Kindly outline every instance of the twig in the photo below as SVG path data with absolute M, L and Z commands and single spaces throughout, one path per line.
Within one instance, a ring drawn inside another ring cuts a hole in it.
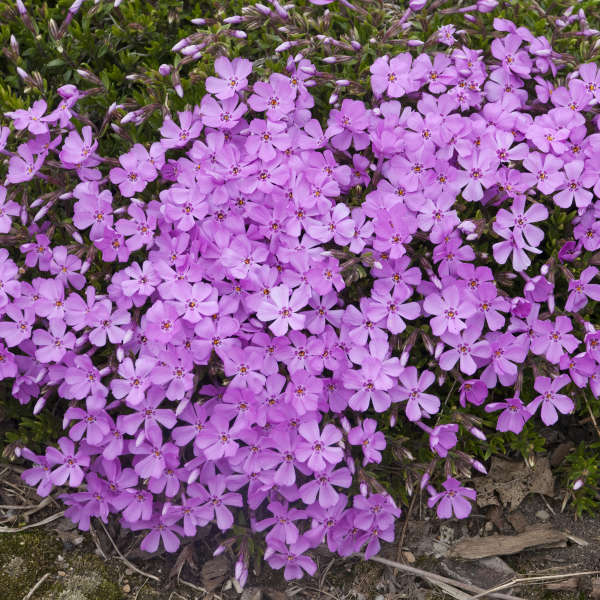
M 414 489 L 410 504 L 405 516 L 405 520 L 400 537 L 397 548 L 396 559 L 399 563 L 402 556 L 402 549 L 406 535 L 409 521 L 417 494 Z
M 492 598 L 496 598 L 499 600 L 525 600 L 516 596 L 498 593 L 496 589 L 489 591 L 484 590 L 476 586 L 442 576 L 413 567 L 394 561 L 376 556 L 366 559 L 365 554 L 356 554 L 366 560 L 370 560 L 376 562 L 419 576 L 434 583 L 439 582 L 461 589 L 478 594 L 480 594 L 472 599 L 481 598 L 488 595 Z M 501 589 L 505 589 L 503 586 Z
M 143 583 L 138 589 L 134 598 L 134 600 L 137 600 L 140 592 L 144 588 L 147 583 L 148 579 L 146 579 Z M 174 591 L 173 593 L 175 593 Z
M 30 590 L 23 598 L 23 600 L 30 600 L 35 592 L 44 582 L 50 575 L 49 571 L 48 573 L 44 574 L 40 579 Z
M 596 570 L 597 571 L 588 571 L 568 573 L 557 575 L 536 576 L 530 577 L 514 578 L 508 582 L 500 585 L 478 594 L 471 599 L 476 600 L 484 597 L 489 594 L 512 587 L 516 585 L 535 583 L 574 577 L 590 576 L 600 574 L 600 571 Z
M 61 511 L 36 523 L 27 525 L 19 528 L 5 527 L 0 527 L 0 533 L 16 533 L 47 524 L 64 516 L 65 511 Z
M 110 535 L 107 530 L 103 523 L 100 520 L 100 523 L 107 536 L 113 547 L 122 561 L 130 568 L 140 574 L 155 581 L 160 582 L 160 578 L 152 574 L 144 572 L 138 568 L 132 563 L 123 555 Z
M 205 594 L 209 594 L 210 592 L 204 588 L 199 586 L 197 586 L 187 581 L 180 578 L 177 579 L 178 583 L 182 584 L 194 590 Z M 213 596 L 214 600 L 222 600 L 224 599 L 220 596 L 219 596 L 213 592 Z
M 587 395 L 583 390 L 583 395 L 585 403 L 595 430 L 599 438 L 600 438 L 600 429 L 598 426 L 598 424 L 590 405 Z

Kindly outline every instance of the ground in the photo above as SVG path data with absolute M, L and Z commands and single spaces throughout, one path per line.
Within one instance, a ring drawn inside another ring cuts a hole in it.
M 432 584 L 425 576 L 416 576 L 378 563 L 357 558 L 341 559 L 320 548 L 315 557 L 319 566 L 317 575 L 295 582 L 286 583 L 280 574 L 263 565 L 258 573 L 252 573 L 245 590 L 238 590 L 230 578 L 233 561 L 226 555 L 213 559 L 208 541 L 201 537 L 187 546 L 176 563 L 176 555 L 149 555 L 137 550 L 137 534 L 122 531 L 112 522 L 106 530 L 97 522 L 90 532 L 80 532 L 64 517 L 51 519 L 62 512 L 63 507 L 52 499 L 43 501 L 19 479 L 18 470 L 11 466 L 0 467 L 0 600 L 202 600 L 327 600 L 441 600 L 445 598 L 471 598 L 474 593 Z M 396 543 L 382 547 L 381 557 L 487 590 L 519 576 L 547 576 L 593 571 L 600 568 L 600 520 L 588 517 L 578 519 L 567 509 L 561 513 L 561 499 L 530 492 L 516 507 L 497 504 L 481 508 L 466 520 L 441 522 L 432 517 L 420 500 L 415 503 L 406 521 L 399 519 Z M 600 597 L 600 578 L 568 575 L 563 579 L 548 579 L 503 592 L 522 599 L 592 600 Z M 532 529 L 549 533 L 552 542 L 510 555 L 469 560 L 454 556 L 458 548 L 474 548 L 472 541 L 497 543 L 493 535 L 510 536 L 510 541 L 527 538 Z M 119 547 L 122 557 L 115 552 L 113 542 Z M 12 531 L 24 526 L 31 527 L 23 531 Z

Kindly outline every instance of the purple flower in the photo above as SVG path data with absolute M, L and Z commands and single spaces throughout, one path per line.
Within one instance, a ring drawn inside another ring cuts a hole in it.
M 434 335 L 441 335 L 447 331 L 452 334 L 457 334 L 466 327 L 465 320 L 474 314 L 475 308 L 470 300 L 463 295 L 461 296 L 459 289 L 455 286 L 450 286 L 442 290 L 441 294 L 431 294 L 426 297 L 423 306 L 426 312 L 431 315 L 436 315 L 429 321 Z
M 135 144 L 129 152 L 120 156 L 119 158 L 122 168 L 117 167 L 112 169 L 109 174 L 111 182 L 119 186 L 119 190 L 122 195 L 126 197 L 130 197 L 144 190 L 148 182 L 152 181 L 156 178 L 157 174 L 156 168 L 151 164 L 148 152 L 141 144 Z
M 269 120 L 278 121 L 293 110 L 296 91 L 290 84 L 289 78 L 279 73 L 273 73 L 269 79 L 269 83 L 263 82 L 256 82 L 253 87 L 254 92 L 248 99 L 248 103 L 253 110 L 259 112 L 266 112 L 266 115 Z
M 589 283 L 595 277 L 598 272 L 597 268 L 593 266 L 589 266 L 582 271 L 578 279 L 569 280 L 569 295 L 565 304 L 565 310 L 571 312 L 578 312 L 588 303 L 588 298 L 596 301 L 600 300 L 600 285 Z
M 527 410 L 533 415 L 541 404 L 541 418 L 545 425 L 554 425 L 558 420 L 558 412 L 565 414 L 571 413 L 574 409 L 574 404 L 570 397 L 556 393 L 570 382 L 570 377 L 566 373 L 552 379 L 548 377 L 542 376 L 535 377 L 534 388 L 540 395 L 527 405 Z
M 380 451 L 386 448 L 386 443 L 384 435 L 381 431 L 376 431 L 377 423 L 374 419 L 365 419 L 360 425 L 351 429 L 348 433 L 348 440 L 350 444 L 360 446 L 363 454 L 363 467 L 372 462 L 380 463 L 382 458 Z
M 441 338 L 444 342 L 452 347 L 452 349 L 445 351 L 439 358 L 440 367 L 445 370 L 451 370 L 458 360 L 461 372 L 471 376 L 476 371 L 477 367 L 474 357 L 478 359 L 485 359 L 489 358 L 491 351 L 489 343 L 485 340 L 479 340 L 483 329 L 473 324 L 469 325 L 469 321 L 467 321 L 467 327 L 462 333 L 456 334 L 445 332 Z
M 205 83 L 207 91 L 213 94 L 218 98 L 222 100 L 229 98 L 238 92 L 246 88 L 248 82 L 247 78 L 252 70 L 252 64 L 249 60 L 241 58 L 236 58 L 231 61 L 226 56 L 221 56 L 215 59 L 214 64 L 215 72 L 220 77 L 208 77 Z
M 308 304 L 309 294 L 304 287 L 298 288 L 290 295 L 290 289 L 285 285 L 280 285 L 271 290 L 268 300 L 263 301 L 257 312 L 257 317 L 262 321 L 273 321 L 269 327 L 274 334 L 279 336 L 284 335 L 289 329 L 298 330 L 303 328 L 305 321 L 305 316 L 297 312 Z
M 34 102 L 30 109 L 19 109 L 15 111 L 5 113 L 5 115 L 11 118 L 16 129 L 19 130 L 27 129 L 31 134 L 36 135 L 48 132 L 48 124 L 44 121 L 43 116 L 47 109 L 47 103 L 43 98 Z
M 404 369 L 401 373 L 399 377 L 401 385 L 396 390 L 394 394 L 394 400 L 399 401 L 408 400 L 405 409 L 407 418 L 413 422 L 437 413 L 440 408 L 440 402 L 438 397 L 423 392 L 435 382 L 435 376 L 431 371 L 425 370 L 418 377 L 418 372 L 416 368 L 412 366 Z
M 299 425 L 299 433 L 302 438 L 298 443 L 296 449 L 296 457 L 301 461 L 307 461 L 307 465 L 315 472 L 324 470 L 327 464 L 335 465 L 343 459 L 343 452 L 341 448 L 332 446 L 341 440 L 342 436 L 341 432 L 331 424 L 326 424 L 321 433 L 317 424 L 314 420 Z
M 316 563 L 309 557 L 304 554 L 310 545 L 307 539 L 301 536 L 297 541 L 288 548 L 283 541 L 273 540 L 265 553 L 265 557 L 271 567 L 277 569 L 284 568 L 284 578 L 288 581 L 294 579 L 300 579 L 303 575 L 304 570 L 310 575 L 314 575 L 317 569 Z
M 531 342 L 531 351 L 536 355 L 544 354 L 547 360 L 554 364 L 557 364 L 564 352 L 572 353 L 579 346 L 580 342 L 575 336 L 569 333 L 572 329 L 572 325 L 570 319 L 564 316 L 558 316 L 554 324 L 550 321 L 536 320 L 533 325 L 533 330 L 536 335 Z
M 461 519 L 465 518 L 471 513 L 471 504 L 468 500 L 473 501 L 477 498 L 475 490 L 464 487 L 454 478 L 450 477 L 443 484 L 444 491 L 437 493 L 432 489 L 432 495 L 428 501 L 428 507 L 433 508 L 437 503 L 437 516 L 443 519 L 450 518 L 453 514 L 456 518 Z
M 75 445 L 69 438 L 61 437 L 58 441 L 59 449 L 52 447 L 46 448 L 46 458 L 50 467 L 58 466 L 52 472 L 50 478 L 53 484 L 59 486 L 64 484 L 68 481 L 69 486 L 74 487 L 78 487 L 82 482 L 84 478 L 84 468 L 88 467 L 90 463 L 90 455 L 86 453 L 83 449 L 75 450 Z
M 519 397 L 508 398 L 502 402 L 496 402 L 488 404 L 485 408 L 486 412 L 490 412 L 502 410 L 497 422 L 497 430 L 503 432 L 510 431 L 516 434 L 521 433 L 525 423 L 529 420 L 532 415 Z
M 332 110 L 328 122 L 328 127 L 325 133 L 326 137 L 331 138 L 331 142 L 334 147 L 339 150 L 347 150 L 353 142 L 355 150 L 362 150 L 369 145 L 369 135 L 364 131 L 368 125 L 369 119 L 369 115 L 362 101 L 344 99 L 341 106 L 340 110 Z

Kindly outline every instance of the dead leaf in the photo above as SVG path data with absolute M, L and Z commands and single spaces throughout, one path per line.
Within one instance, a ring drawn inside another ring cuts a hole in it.
M 529 493 L 538 493 L 552 497 L 554 496 L 554 479 L 551 472 L 549 459 L 545 456 L 538 459 L 533 469 L 521 462 L 514 462 L 494 457 L 487 477 L 474 479 L 473 483 L 477 491 L 477 504 L 481 507 L 500 504 L 513 510 L 517 508 Z
M 229 562 L 224 555 L 220 555 L 202 564 L 201 577 L 202 585 L 210 592 L 215 590 L 224 582 L 228 575 L 230 570 Z
M 517 533 L 521 533 L 526 530 L 530 523 L 521 511 L 517 510 L 508 514 L 507 519 Z
M 194 571 L 199 570 L 194 560 L 196 555 L 192 544 L 188 544 L 183 547 L 179 553 L 173 566 L 168 575 L 168 579 L 179 578 L 183 568 L 186 564 Z
M 453 546 L 449 556 L 466 559 L 474 559 L 515 554 L 525 549 L 551 545 L 556 548 L 556 544 L 566 545 L 566 538 L 565 534 L 547 525 L 543 524 L 528 528 L 525 532 L 513 536 L 495 535 L 484 537 L 475 537 L 462 539 Z

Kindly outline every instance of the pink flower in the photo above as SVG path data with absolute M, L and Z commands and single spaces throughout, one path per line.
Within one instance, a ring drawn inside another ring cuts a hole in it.
M 461 519 L 465 518 L 471 513 L 471 505 L 469 501 L 473 501 L 477 498 L 475 490 L 461 486 L 459 482 L 454 478 L 450 477 L 443 484 L 444 491 L 436 494 L 432 487 L 433 494 L 428 501 L 428 507 L 433 508 L 437 503 L 437 517 L 444 519 L 450 518 L 453 513 L 456 518 Z
M 257 310 L 257 317 L 262 321 L 273 321 L 269 326 L 275 335 L 285 335 L 288 329 L 297 330 L 304 328 L 305 316 L 297 312 L 307 305 L 310 294 L 305 287 L 298 288 L 290 295 L 290 289 L 285 285 L 279 285 L 271 290 L 268 300 L 264 300 Z
M 215 71 L 219 77 L 209 76 L 206 80 L 205 85 L 208 92 L 213 94 L 222 101 L 231 97 L 238 92 L 246 88 L 248 82 L 247 78 L 252 70 L 252 64 L 249 60 L 241 58 L 234 58 L 232 62 L 226 56 L 221 56 L 215 59 L 214 64 Z
M 549 377 L 541 376 L 536 377 L 534 384 L 534 389 L 541 394 L 527 405 L 527 410 L 533 415 L 541 404 L 541 418 L 545 425 L 554 425 L 558 420 L 558 412 L 565 414 L 571 413 L 574 409 L 574 404 L 570 397 L 556 393 L 571 381 L 569 375 L 563 374 L 551 379 Z
M 438 397 L 423 392 L 435 382 L 435 375 L 430 371 L 424 370 L 419 377 L 416 367 L 411 366 L 405 368 L 401 373 L 399 377 L 401 385 L 396 390 L 394 394 L 394 401 L 408 400 L 405 409 L 407 418 L 413 422 L 437 413 L 440 407 L 440 401 Z

